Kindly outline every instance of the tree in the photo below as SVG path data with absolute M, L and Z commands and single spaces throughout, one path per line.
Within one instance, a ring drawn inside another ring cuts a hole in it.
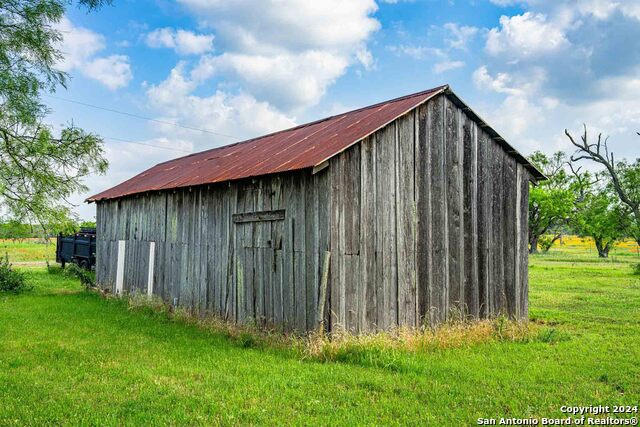
M 537 253 L 539 245 L 546 252 L 561 235 L 562 228 L 567 224 L 575 203 L 575 194 L 571 187 L 572 179 L 566 169 L 567 161 L 564 152 L 557 152 L 550 157 L 540 151 L 536 151 L 528 159 L 547 176 L 547 180 L 531 186 L 529 197 L 529 237 L 530 253 Z M 548 233 L 551 233 L 551 237 L 545 238 Z
M 587 194 L 572 224 L 581 236 L 593 238 L 598 252 L 599 257 L 607 258 L 610 250 L 617 241 L 625 237 L 629 231 L 630 217 L 630 212 L 627 206 L 621 204 L 615 193 L 611 191 L 609 186 L 604 186 L 596 191 Z
M 104 173 L 108 166 L 103 154 L 103 142 L 98 136 L 71 125 L 55 135 L 51 128 L 42 122 L 49 111 L 41 101 L 42 93 L 53 92 L 60 86 L 65 87 L 68 76 L 55 68 L 63 56 L 58 47 L 62 38 L 55 25 L 62 17 L 69 2 L 61 0 L 0 0 L 0 202 L 5 213 L 23 222 L 45 224 L 57 223 L 69 217 L 68 197 L 76 192 L 87 190 L 81 180 L 92 173 Z M 100 0 L 79 0 L 78 4 L 92 10 L 110 1 Z
M 625 160 L 619 161 L 616 165 L 616 172 L 618 176 L 619 185 L 626 197 L 632 203 L 626 203 L 623 199 L 613 183 L 611 185 L 620 199 L 629 209 L 632 216 L 632 220 L 630 225 L 629 234 L 636 242 L 640 247 L 640 214 L 637 208 L 640 204 L 640 159 L 636 159 L 634 163 L 630 163 Z
M 589 143 L 586 125 L 584 125 L 584 131 L 579 142 L 575 140 L 571 134 L 565 128 L 565 133 L 571 142 L 577 149 L 576 153 L 570 158 L 574 162 L 582 160 L 590 160 L 603 166 L 610 179 L 610 186 L 621 202 L 627 207 L 631 214 L 633 220 L 630 225 L 629 232 L 640 246 L 640 159 L 636 159 L 633 163 L 623 160 L 615 162 L 614 153 L 609 151 L 608 144 L 608 137 L 603 140 L 601 134 L 599 134 L 595 143 Z
M 27 224 L 20 223 L 19 221 L 14 220 L 10 220 L 5 222 L 0 225 L 0 237 L 7 239 L 9 239 L 21 241 L 25 239 L 33 236 L 34 232 L 32 228 Z
M 80 222 L 79 225 L 80 228 L 96 228 L 96 222 L 94 221 L 88 221 L 87 220 Z

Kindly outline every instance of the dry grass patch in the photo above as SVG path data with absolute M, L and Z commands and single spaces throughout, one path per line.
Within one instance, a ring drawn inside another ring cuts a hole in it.
M 527 342 L 536 340 L 544 328 L 532 323 L 524 321 L 512 321 L 502 317 L 493 319 L 460 321 L 450 322 L 437 327 L 417 329 L 407 328 L 401 328 L 388 332 L 380 332 L 360 334 L 356 335 L 347 331 L 341 331 L 325 334 L 318 332 L 311 333 L 304 341 L 303 352 L 305 357 L 323 361 L 338 361 L 350 359 L 354 356 L 371 352 L 382 353 L 424 353 L 446 349 L 466 347 L 492 342 L 510 341 L 515 342 Z

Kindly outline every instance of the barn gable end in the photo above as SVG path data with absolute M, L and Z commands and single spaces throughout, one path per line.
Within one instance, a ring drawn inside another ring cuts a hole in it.
M 511 156 L 470 116 L 444 94 L 418 107 L 334 158 L 330 166 L 332 196 L 331 271 L 331 323 L 357 332 L 438 323 L 452 316 L 484 317 L 501 314 L 519 318 L 527 316 L 527 224 L 529 171 Z

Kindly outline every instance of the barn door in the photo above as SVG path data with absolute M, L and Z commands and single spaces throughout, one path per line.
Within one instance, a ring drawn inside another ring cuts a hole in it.
M 284 211 L 270 211 L 234 215 L 235 248 L 234 265 L 234 278 L 236 293 L 236 319 L 241 322 L 254 321 L 260 325 L 281 323 L 282 297 L 282 242 Z

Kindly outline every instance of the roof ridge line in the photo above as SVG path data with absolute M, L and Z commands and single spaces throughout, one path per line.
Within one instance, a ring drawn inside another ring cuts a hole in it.
M 276 131 L 248 139 L 221 146 L 208 149 L 188 154 L 184 156 L 173 158 L 157 164 L 152 168 L 178 160 L 183 159 L 202 154 L 251 142 L 257 140 L 277 135 L 282 133 L 304 128 L 316 124 L 349 114 L 355 113 L 361 111 L 374 108 L 390 103 L 396 102 L 413 97 L 424 95 L 428 93 L 435 92 L 448 89 L 451 86 L 448 84 L 444 84 L 439 86 L 418 92 L 379 102 L 378 103 L 358 108 L 341 113 L 319 119 L 288 128 Z

